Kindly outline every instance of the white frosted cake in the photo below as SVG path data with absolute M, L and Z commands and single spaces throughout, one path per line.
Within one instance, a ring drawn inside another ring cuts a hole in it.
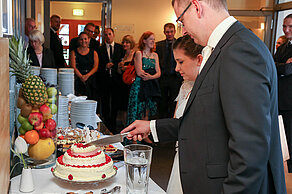
M 113 176 L 116 172 L 116 168 L 113 164 L 112 159 L 101 150 L 95 146 L 92 145 L 86 146 L 80 143 L 71 146 L 71 149 L 67 150 L 65 154 L 61 156 L 57 159 L 55 169 L 52 169 L 55 175 L 60 178 L 69 180 L 78 181 L 96 181 L 105 179 Z

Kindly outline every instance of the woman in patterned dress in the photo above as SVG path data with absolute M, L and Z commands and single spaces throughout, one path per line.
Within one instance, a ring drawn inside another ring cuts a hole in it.
M 136 120 L 148 120 L 150 115 L 150 117 L 153 116 L 157 113 L 157 100 L 160 96 L 160 90 L 159 85 L 157 80 L 161 75 L 158 56 L 154 51 L 155 42 L 154 33 L 147 31 L 140 38 L 138 47 L 139 51 L 136 52 L 134 60 L 135 68 L 137 76 L 134 82 L 131 87 L 129 98 L 128 107 L 128 113 L 127 126 Z M 150 139 L 146 140 L 144 140 L 148 143 L 152 143 Z

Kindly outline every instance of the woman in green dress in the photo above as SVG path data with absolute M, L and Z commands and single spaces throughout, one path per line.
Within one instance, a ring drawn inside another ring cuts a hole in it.
M 159 85 L 157 80 L 161 75 L 158 56 L 154 51 L 155 42 L 154 33 L 147 31 L 140 38 L 138 47 L 139 51 L 136 52 L 134 60 L 135 68 L 137 76 L 134 82 L 131 87 L 129 98 L 128 109 L 128 116 L 127 123 L 128 125 L 137 120 L 148 120 L 150 116 L 154 116 L 157 112 L 157 100 L 160 96 L 160 90 Z M 150 139 L 144 141 L 151 143 Z

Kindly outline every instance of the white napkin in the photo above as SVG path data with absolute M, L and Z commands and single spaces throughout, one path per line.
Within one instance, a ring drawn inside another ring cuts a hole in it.
M 73 94 L 68 94 L 67 96 L 69 99 L 69 101 L 82 101 L 87 99 L 87 96 L 76 96 Z

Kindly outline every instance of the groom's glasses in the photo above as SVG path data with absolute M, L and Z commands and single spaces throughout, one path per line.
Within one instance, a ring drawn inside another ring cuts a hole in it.
M 192 2 L 189 3 L 189 4 L 182 13 L 177 19 L 176 21 L 178 24 L 178 22 L 183 24 L 183 21 L 182 23 L 181 19 L 185 13 L 189 8 L 192 4 Z

